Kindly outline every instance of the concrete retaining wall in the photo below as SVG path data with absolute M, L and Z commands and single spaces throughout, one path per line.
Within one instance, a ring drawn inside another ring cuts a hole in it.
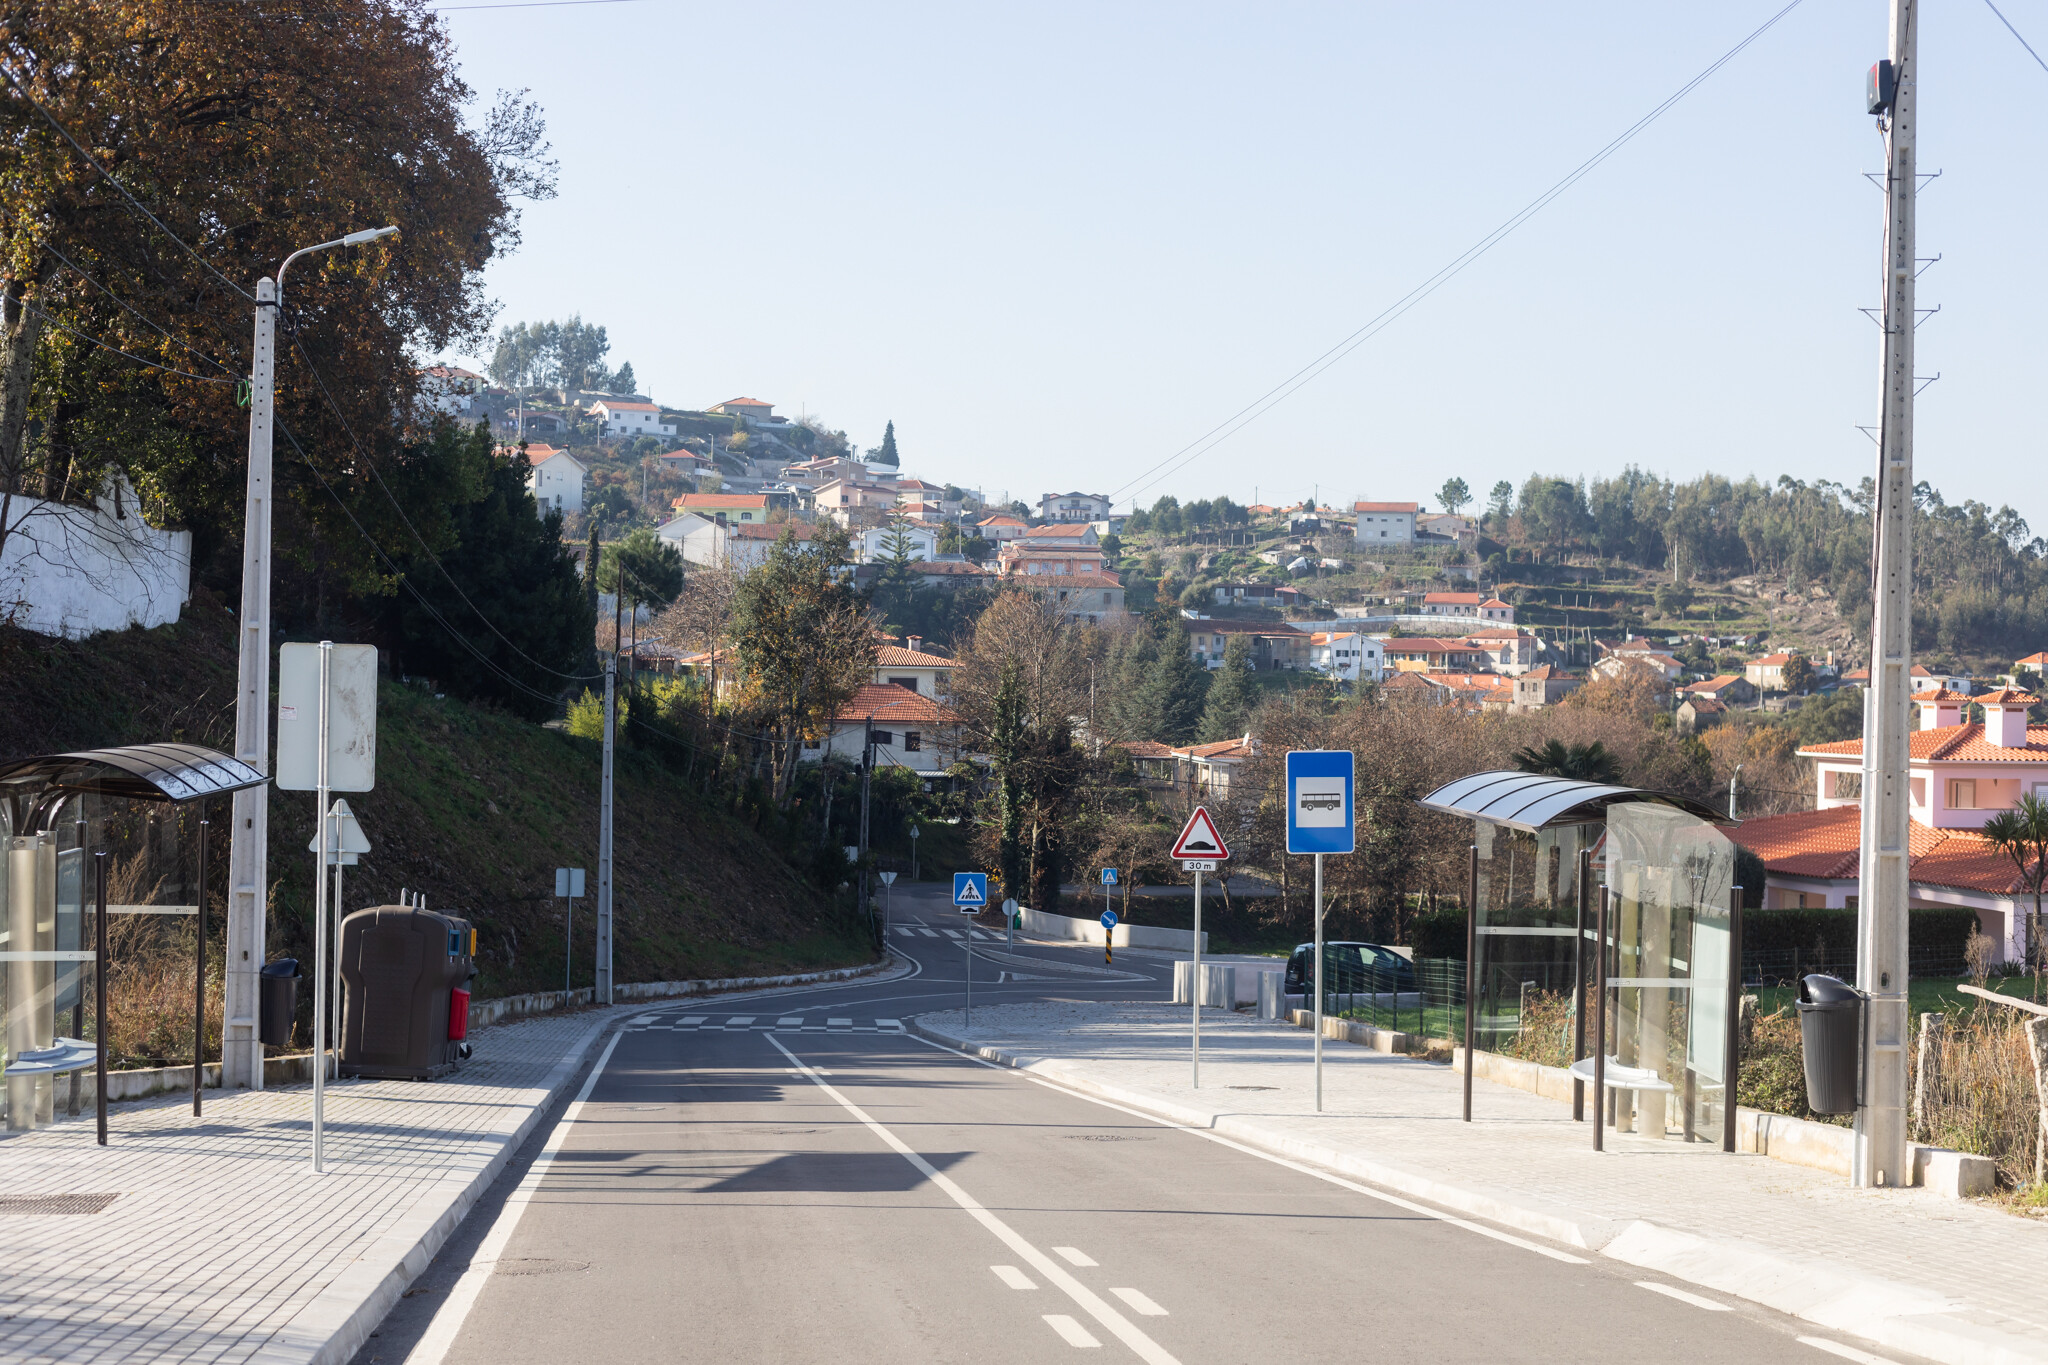
M 1102 945 L 1104 931 L 1098 920 L 1073 918 L 1020 907 L 1022 932 L 1040 937 Z M 1133 925 L 1120 921 L 1111 932 L 1111 947 L 1153 948 L 1185 952 L 1193 952 L 1193 931 Z M 1207 953 L 1209 936 L 1206 930 L 1202 936 L 1202 950 Z

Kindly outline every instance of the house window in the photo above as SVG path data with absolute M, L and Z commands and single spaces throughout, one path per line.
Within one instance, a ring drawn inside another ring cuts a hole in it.
M 1926 806 L 1927 800 L 1926 779 L 1917 777 L 1909 779 L 1910 800 L 1913 805 Z
M 889 684 L 903 687 L 913 692 L 918 691 L 918 679 L 914 677 L 891 677 L 886 680 Z
M 912 752 L 921 751 L 921 732 L 905 732 L 903 746 L 906 751 Z
M 1862 773 L 1837 771 L 1830 774 L 1830 795 L 1835 799 L 1858 800 L 1861 796 Z
M 878 729 L 873 732 L 873 743 L 878 746 L 893 746 L 895 742 L 893 732 Z
M 1976 790 L 1977 784 L 1974 779 L 1951 779 L 1948 803 L 1951 809 L 1968 810 L 1977 808 Z

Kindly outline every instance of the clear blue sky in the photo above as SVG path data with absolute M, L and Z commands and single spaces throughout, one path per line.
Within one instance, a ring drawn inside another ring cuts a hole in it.
M 1329 347 L 1514 212 L 1776 12 L 1783 0 L 1701 5 L 1354 4 L 711 5 L 642 2 L 447 13 L 468 81 L 479 93 L 528 86 L 545 107 L 562 169 L 560 198 L 527 209 L 524 245 L 488 275 L 504 322 L 583 314 L 661 402 L 695 407 L 742 395 L 821 415 L 867 447 L 893 417 L 907 471 L 1025 497 L 1072 488 L 1139 496 L 1422 500 L 1455 473 L 1481 491 L 1499 478 L 1610 473 L 1631 462 L 1683 479 L 1704 471 L 1854 482 L 1871 472 L 1879 333 L 1858 308 L 1876 303 L 1882 200 L 1862 174 L 1882 166 L 1881 143 L 1861 106 L 1863 72 L 1886 48 L 1885 0 L 1810 0 L 1619 154 L 1403 320 L 1221 447 L 1158 483 L 1138 477 Z M 1928 5 L 1922 39 L 1921 166 L 1945 172 L 1921 197 L 1921 255 L 1945 257 L 1921 278 L 1920 373 L 1944 375 L 1920 400 L 1917 469 L 1949 499 L 2009 503 L 2048 535 L 2042 428 L 2048 80 L 1980 0 Z M 2002 0 L 2019 31 L 2048 52 L 2048 0 Z

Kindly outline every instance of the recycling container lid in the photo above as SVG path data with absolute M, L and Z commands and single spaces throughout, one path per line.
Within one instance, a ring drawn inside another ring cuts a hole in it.
M 1809 974 L 1802 978 L 1800 988 L 1800 1002 L 1821 1005 L 1846 1003 L 1861 999 L 1861 993 L 1837 977 L 1825 974 Z
M 260 975 L 266 977 L 276 977 L 295 978 L 300 975 L 298 959 L 282 958 L 267 962 L 260 970 Z

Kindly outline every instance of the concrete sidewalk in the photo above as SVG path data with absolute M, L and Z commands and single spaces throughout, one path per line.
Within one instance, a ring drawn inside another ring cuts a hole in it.
M 359 1079 L 329 1082 L 325 1110 L 326 1173 L 310 1170 L 312 1086 L 204 1093 L 205 1117 L 191 1116 L 189 1093 L 111 1106 L 109 1146 L 98 1147 L 92 1115 L 0 1139 L 0 1199 L 111 1195 L 101 1210 L 40 1214 L 0 1205 L 0 1361 L 197 1361 L 300 1365 L 348 1360 L 546 1115 L 611 1026 L 660 1002 L 637 1000 L 609 1007 L 538 1017 L 472 1031 L 473 1057 L 456 1074 L 432 1083 Z M 818 982 L 810 975 L 720 995 L 728 1000 Z M 900 962 L 863 976 L 878 980 L 907 971 Z
M 1482 1080 L 1474 1081 L 1474 1123 L 1461 1122 L 1462 1077 L 1447 1067 L 1325 1040 L 1325 1112 L 1313 1112 L 1311 1038 L 1300 1030 L 1214 1009 L 1203 1011 L 1202 1088 L 1191 1088 L 1186 1006 L 1064 1004 L 977 1007 L 969 1032 L 956 1011 L 911 1020 L 911 1030 L 1094 1096 L 1513 1228 L 1762 1304 L 1871 1342 L 1956 1365 L 2048 1363 L 2048 1224 L 1918 1190 L 1851 1191 L 1840 1177 L 1700 1144 L 1609 1133 L 1606 1153 L 1592 1151 L 1590 1127 L 1571 1122 L 1569 1105 Z

